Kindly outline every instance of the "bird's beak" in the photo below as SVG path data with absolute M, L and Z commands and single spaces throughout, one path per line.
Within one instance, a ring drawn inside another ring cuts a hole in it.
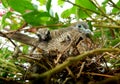
M 90 29 L 86 29 L 85 31 L 85 35 L 88 37 L 90 37 L 94 35 L 94 34 Z

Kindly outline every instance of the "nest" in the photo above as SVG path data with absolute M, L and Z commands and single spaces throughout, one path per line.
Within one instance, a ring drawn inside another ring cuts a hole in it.
M 73 34 L 75 34 L 72 39 L 73 40 L 67 41 L 62 43 L 58 41 L 56 43 L 56 40 L 51 40 L 53 41 L 48 43 L 51 43 L 50 46 L 49 46 L 45 48 L 40 48 L 40 46 L 34 51 L 38 53 L 39 54 L 36 54 L 32 53 L 31 57 L 33 57 L 35 61 L 34 63 L 31 63 L 31 67 L 27 70 L 33 74 L 34 73 L 37 75 L 32 75 L 33 79 L 32 83 L 35 84 L 39 83 L 37 82 L 52 84 L 74 84 L 72 83 L 81 84 L 92 84 L 112 76 L 114 74 L 113 70 L 110 69 L 107 64 L 105 57 L 108 53 L 100 53 L 99 51 L 96 53 L 92 53 L 91 55 L 91 51 L 89 54 L 89 51 L 94 50 L 96 47 L 97 49 L 99 45 L 95 44 L 89 37 L 82 36 L 84 35 L 80 33 Z M 88 54 L 84 56 L 84 53 L 87 53 L 88 51 Z M 77 60 L 76 58 L 78 57 L 79 59 Z M 80 59 L 80 55 L 82 56 Z M 112 54 L 114 54 L 113 52 Z M 66 62 L 66 66 L 65 64 Z M 29 76 L 28 78 L 30 78 Z M 59 68 L 60 67 L 62 68 Z

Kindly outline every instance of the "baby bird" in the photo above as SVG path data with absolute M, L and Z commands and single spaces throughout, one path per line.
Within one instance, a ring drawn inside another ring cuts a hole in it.
M 49 29 L 45 28 L 40 28 L 42 29 L 38 29 L 37 34 L 38 37 L 40 42 L 43 41 L 43 42 L 47 42 L 52 39 L 51 38 L 51 37 Z
M 89 37 L 89 35 L 93 34 L 91 30 L 90 31 L 89 27 L 86 22 L 79 22 L 81 21 L 77 22 L 66 28 L 62 28 L 54 30 L 52 30 L 50 31 L 49 29 L 45 28 L 39 29 L 37 33 L 38 38 L 39 36 L 39 41 L 46 41 L 47 42 L 51 40 L 52 39 L 54 39 L 60 37 L 62 38 L 62 41 L 69 40 L 70 40 L 71 36 L 70 38 L 71 34 L 70 36 L 69 33 L 66 33 L 73 30 L 77 30 L 79 32 L 84 34 L 85 35 L 87 36 L 85 37 Z

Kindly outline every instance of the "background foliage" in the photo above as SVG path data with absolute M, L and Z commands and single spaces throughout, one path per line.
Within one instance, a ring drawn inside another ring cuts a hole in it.
M 0 23 L 0 30 L 3 31 L 8 32 L 19 31 L 23 32 L 23 31 L 28 33 L 29 31 L 29 35 L 34 35 L 32 34 L 36 32 L 36 29 L 46 27 L 53 29 L 59 28 L 70 25 L 72 22 L 79 21 L 85 21 L 89 23 L 90 28 L 94 33 L 93 39 L 95 43 L 101 45 L 98 47 L 103 48 L 117 48 L 115 47 L 120 48 L 120 0 L 116 1 L 112 0 L 103 0 L 102 3 L 99 3 L 98 0 L 57 0 L 57 5 L 56 9 L 53 10 L 54 3 L 53 5 L 54 0 L 35 0 L 40 4 L 38 5 L 34 4 L 36 3 L 32 3 L 32 0 L 0 0 L 1 4 L 5 7 L 3 7 L 4 13 L 0 12 L 0 18 L 1 16 Z M 25 81 L 22 77 L 23 74 L 25 74 L 25 70 L 29 66 L 29 62 L 27 65 L 26 59 L 21 57 L 19 60 L 14 58 L 13 60 L 12 56 L 14 55 L 16 47 L 14 46 L 11 47 L 11 43 L 7 40 L 2 38 L 0 38 L 0 80 L 0 84 L 4 83 L 4 81 L 12 82 L 11 79 L 14 79 L 21 83 L 25 82 Z M 27 55 L 30 51 L 29 50 L 30 46 L 21 43 L 15 42 L 20 48 L 22 53 Z M 119 58 L 117 59 L 112 59 L 108 56 L 108 62 L 112 64 L 115 63 L 113 68 L 117 68 L 120 67 Z M 65 7 L 66 3 L 72 5 L 71 7 L 67 9 L 63 9 L 60 14 L 55 10 L 59 11 L 60 9 L 58 8 L 62 7 L 60 8 Z M 46 9 L 41 9 L 44 7 Z M 24 69 L 22 68 L 25 67 Z M 7 78 L 9 79 L 4 79 Z

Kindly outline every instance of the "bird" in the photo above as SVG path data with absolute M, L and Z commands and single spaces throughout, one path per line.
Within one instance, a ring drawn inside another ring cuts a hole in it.
M 50 32 L 49 29 L 45 28 L 42 28 L 38 29 L 38 30 L 36 34 L 38 36 L 39 40 L 39 42 L 48 42 L 51 38 Z
M 39 41 L 47 41 L 45 42 L 52 40 L 50 39 L 58 38 L 60 35 L 61 37 L 62 38 L 58 39 L 62 41 L 60 42 L 69 41 L 71 37 L 70 36 L 68 32 L 73 30 L 77 30 L 77 31 L 86 35 L 86 37 L 89 37 L 89 35 L 93 34 L 91 30 L 90 31 L 89 27 L 87 23 L 82 21 L 77 21 L 79 22 L 74 23 L 70 26 L 65 28 L 62 28 L 54 30 L 50 30 L 47 28 L 43 28 L 38 30 L 37 35 L 39 39 Z

